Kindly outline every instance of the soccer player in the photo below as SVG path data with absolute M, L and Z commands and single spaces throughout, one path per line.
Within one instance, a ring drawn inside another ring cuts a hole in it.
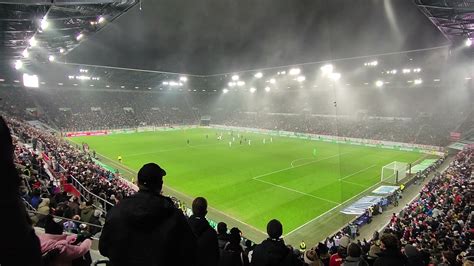
M 190 144 L 190 140 L 188 138 L 187 140 L 187 144 L 189 145 Z
M 232 142 L 230 140 L 229 142 L 229 147 L 233 146 L 232 145 Z
M 273 141 L 272 136 L 270 139 L 271 144 Z
M 117 158 L 120 163 L 122 163 L 122 157 L 123 156 L 119 155 L 118 158 Z
M 248 143 L 249 147 L 251 144 L 251 140 L 249 138 Z
M 264 145 L 266 143 L 266 139 L 264 137 L 263 142 Z

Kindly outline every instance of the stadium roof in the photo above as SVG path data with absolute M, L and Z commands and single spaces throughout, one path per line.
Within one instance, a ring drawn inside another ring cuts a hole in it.
M 2 66 L 11 65 L 18 59 L 27 66 L 31 61 L 40 62 L 57 59 L 68 53 L 81 43 L 86 38 L 102 29 L 109 23 L 139 2 L 137 0 L 23 0 L 0 0 L 0 62 Z
M 452 41 L 462 41 L 469 37 L 474 39 L 474 1 L 470 0 L 415 0 L 415 2 L 418 7 L 446 37 Z
M 417 8 L 412 1 L 332 0 L 304 0 L 300 1 L 288 0 L 217 0 L 190 1 L 184 0 L 142 0 L 141 9 L 137 6 L 115 21 L 113 27 L 108 27 L 85 42 L 66 57 L 68 62 L 198 74 L 203 75 L 245 70 L 365 55 L 432 47 L 450 43 L 444 37 Z

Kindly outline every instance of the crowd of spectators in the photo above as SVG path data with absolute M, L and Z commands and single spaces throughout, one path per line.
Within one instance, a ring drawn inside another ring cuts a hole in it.
M 303 109 L 283 108 L 287 105 L 274 105 L 260 109 L 248 108 L 253 112 L 248 112 L 243 101 L 239 106 L 230 105 L 226 108 L 214 106 L 210 99 L 186 95 L 158 95 L 157 93 L 140 91 L 105 91 L 57 90 L 27 91 L 19 90 L 7 90 L 0 92 L 2 99 L 0 103 L 0 109 L 28 120 L 39 119 L 63 131 L 76 131 L 127 128 L 135 128 L 141 126 L 162 126 L 198 124 L 202 115 L 211 115 L 211 123 L 216 124 L 250 127 L 339 136 L 444 146 L 449 142 L 448 136 L 450 132 L 455 130 L 460 122 L 454 119 L 440 118 L 436 116 L 421 116 L 415 112 L 408 117 L 390 119 L 369 117 L 378 115 L 365 113 L 361 114 L 352 113 L 336 117 L 328 115 L 315 115 Z
M 474 223 L 471 212 L 471 191 L 474 185 L 471 181 L 472 168 L 474 163 L 474 149 L 461 151 L 445 172 L 436 176 L 423 187 L 417 200 L 405 207 L 399 215 L 394 214 L 388 226 L 380 237 L 377 233 L 370 241 L 354 241 L 348 232 L 341 232 L 311 248 L 303 251 L 286 245 L 281 237 L 283 225 L 277 220 L 271 220 L 267 227 L 268 239 L 257 245 L 247 242 L 242 242 L 242 233 L 237 227 L 228 231 L 226 225 L 222 223 L 218 224 L 217 233 L 212 233 L 203 221 L 207 212 L 207 202 L 202 198 L 196 199 L 193 205 L 192 215 L 183 226 L 189 226 L 190 237 L 187 241 L 185 253 L 191 264 L 201 261 L 200 265 L 351 265 L 457 265 L 468 264 L 474 257 L 474 242 L 471 244 Z M 57 247 L 61 256 L 53 256 L 52 260 L 61 261 L 82 258 L 91 246 L 87 238 L 101 232 L 94 225 L 102 226 L 103 209 L 110 211 L 106 206 L 96 205 L 93 199 L 85 200 L 75 195 L 74 191 L 64 191 L 65 184 L 71 183 L 71 178 L 75 178 L 93 193 L 116 205 L 124 200 L 136 197 L 136 191 L 114 173 L 104 169 L 95 163 L 87 152 L 59 139 L 50 133 L 37 129 L 18 119 L 5 118 L 15 138 L 14 161 L 21 175 L 20 193 L 23 199 L 37 211 L 31 217 L 35 224 L 46 228 L 46 236 L 40 238 L 42 252 L 50 251 L 52 246 Z M 219 255 L 210 260 L 201 258 L 202 254 L 210 254 L 209 246 L 217 247 Z M 176 208 L 177 203 L 171 200 L 165 209 Z M 78 237 L 68 238 L 64 232 L 76 233 Z M 61 217 L 53 219 L 51 214 Z M 122 219 L 120 212 L 117 219 Z M 132 223 L 141 222 L 134 219 Z

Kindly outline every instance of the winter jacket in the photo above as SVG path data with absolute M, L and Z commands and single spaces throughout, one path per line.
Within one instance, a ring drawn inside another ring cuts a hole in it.
M 99 252 L 110 259 L 109 265 L 145 266 L 164 265 L 196 265 L 196 239 L 182 212 L 175 207 L 171 199 L 146 190 L 142 190 L 129 197 L 122 200 L 108 212 L 99 243 Z
M 61 235 L 43 234 L 39 236 L 41 247 L 41 252 L 45 253 L 54 249 L 59 249 L 59 254 L 53 261 L 52 265 L 57 266 L 64 266 L 71 265 L 72 261 L 73 260 L 81 257 L 89 251 L 92 243 L 89 239 L 84 240 L 80 245 L 72 245 L 76 240 L 76 235 L 66 236 L 68 235 Z
M 407 258 L 398 250 L 385 250 L 380 253 L 377 254 L 378 256 L 374 263 L 374 266 L 403 266 L 407 265 Z
M 301 265 L 302 263 L 298 261 L 296 257 L 291 250 L 287 247 L 282 239 L 277 240 L 273 239 L 266 239 L 260 244 L 255 247 L 252 257 L 251 266 L 262 266 L 285 265 Z
M 193 232 L 197 239 L 197 265 L 201 266 L 215 266 L 218 264 L 219 256 L 219 249 L 218 245 L 217 234 L 215 230 L 210 226 L 208 221 L 203 217 L 199 217 L 192 215 L 188 220 L 190 226 Z
M 248 266 L 249 264 L 248 258 L 241 246 L 238 244 L 233 244 L 229 242 L 228 242 L 221 253 L 221 256 L 219 260 L 219 266 Z
M 93 206 L 87 206 L 83 208 L 80 213 L 81 221 L 88 223 L 90 223 L 91 218 L 93 215 L 95 210 Z
M 367 266 L 369 265 L 363 258 L 359 257 L 353 257 L 347 256 L 349 257 L 346 257 L 344 262 L 343 262 L 342 266 Z

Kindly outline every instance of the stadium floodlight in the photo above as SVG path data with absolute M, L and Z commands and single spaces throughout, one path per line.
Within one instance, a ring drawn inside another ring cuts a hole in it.
M 467 38 L 465 42 L 465 46 L 468 47 L 472 46 L 472 40 L 469 38 Z
M 20 69 L 23 67 L 23 62 L 20 60 L 16 60 L 14 64 L 15 69 L 19 70 Z
M 436 82 L 440 82 L 440 79 L 435 79 L 432 81 Z
M 58 83 L 59 86 L 63 86 L 65 84 L 61 83 Z
M 378 79 L 375 83 L 376 87 L 382 87 L 384 83 L 383 81 L 379 80 Z
M 37 39 L 36 41 L 35 37 L 33 37 L 29 39 L 29 43 L 31 47 L 35 47 L 37 44 Z
M 403 69 L 402 72 L 404 74 L 406 74 L 411 73 L 411 69 Z
M 183 76 L 182 75 L 179 79 L 180 81 L 185 82 L 188 80 L 187 77 Z
M 238 75 L 234 75 L 230 78 L 234 81 L 235 81 L 239 80 L 239 76 Z
M 276 82 L 277 81 L 273 78 L 267 81 L 268 82 L 271 84 L 275 84 Z
M 28 58 L 29 57 L 29 53 L 27 49 L 26 49 L 22 52 L 22 56 L 25 58 Z
M 334 81 L 338 81 L 341 77 L 341 74 L 339 73 L 330 73 L 329 76 L 330 79 Z
M 40 24 L 40 26 L 42 30 L 46 30 L 49 26 L 49 22 L 47 20 L 45 16 L 41 21 Z
M 76 40 L 79 41 L 84 37 L 84 34 L 81 33 L 76 36 Z
M 54 62 L 55 61 L 55 57 L 52 55 L 51 54 L 48 58 L 48 59 L 50 62 Z
M 228 93 L 229 91 L 229 89 L 225 88 L 222 90 L 224 94 Z
M 165 81 L 163 81 L 162 84 L 165 85 L 169 85 L 169 82 Z
M 261 72 L 259 72 L 255 74 L 254 77 L 257 78 L 262 78 L 263 77 L 263 73 Z
M 297 80 L 295 81 L 302 82 L 306 80 L 305 76 L 299 76 L 295 79 Z
M 324 75 L 328 75 L 332 73 L 334 68 L 332 64 L 327 64 L 325 65 L 320 68 L 323 74 Z
M 102 16 L 100 16 L 98 20 L 98 23 L 102 23 L 105 22 L 105 18 Z
M 250 93 L 255 93 L 256 92 L 256 88 L 252 87 L 249 89 Z
M 39 87 L 39 83 L 38 76 L 36 75 L 31 75 L 24 73 L 23 76 L 23 85 L 26 87 L 34 88 L 38 88 Z
M 265 86 L 265 91 L 268 92 L 272 91 L 271 90 L 271 88 L 267 86 L 266 88 Z
M 64 48 L 60 48 L 59 51 L 60 53 L 64 53 L 65 51 L 65 49 Z
M 233 87 L 237 85 L 236 84 L 235 82 L 229 82 L 228 85 L 229 87 Z
M 471 80 L 473 78 L 469 77 L 466 77 L 465 80 Z
M 302 71 L 298 68 L 293 68 L 289 70 L 289 75 L 291 75 L 295 76 L 300 74 L 301 72 Z
M 245 85 L 245 82 L 243 81 L 238 81 L 237 84 L 237 86 L 241 87 Z
M 422 79 L 415 79 L 414 82 L 415 86 L 416 85 L 422 84 Z
M 417 68 L 413 69 L 414 74 L 415 73 L 417 73 L 421 72 L 421 68 Z

